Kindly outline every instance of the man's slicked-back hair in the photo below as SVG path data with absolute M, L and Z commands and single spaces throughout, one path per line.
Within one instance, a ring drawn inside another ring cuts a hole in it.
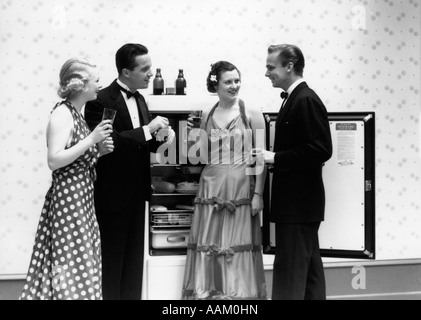
M 295 73 L 300 76 L 303 76 L 303 72 L 305 65 L 305 61 L 304 56 L 300 48 L 294 45 L 286 44 L 279 45 L 271 45 L 268 49 L 268 53 L 270 54 L 274 53 L 279 52 L 279 58 L 282 66 L 286 66 L 289 63 L 293 63 Z
M 140 44 L 129 43 L 122 46 L 116 53 L 115 60 L 116 58 L 116 65 L 119 75 L 121 75 L 123 69 L 132 70 L 138 66 L 136 60 L 136 56 L 148 54 L 148 49 L 144 46 Z

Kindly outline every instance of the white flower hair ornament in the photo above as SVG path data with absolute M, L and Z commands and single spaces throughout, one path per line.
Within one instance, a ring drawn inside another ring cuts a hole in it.
M 210 76 L 210 81 L 213 82 L 217 82 L 217 76 L 213 74 Z

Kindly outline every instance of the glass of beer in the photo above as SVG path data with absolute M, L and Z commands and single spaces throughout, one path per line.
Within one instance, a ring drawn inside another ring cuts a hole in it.
M 195 110 L 191 112 L 190 116 L 192 120 L 193 124 L 193 128 L 200 128 L 200 124 L 202 119 L 202 111 L 200 110 Z

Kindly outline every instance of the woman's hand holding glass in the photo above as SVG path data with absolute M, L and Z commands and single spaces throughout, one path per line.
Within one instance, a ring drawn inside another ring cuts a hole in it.
M 103 120 L 94 130 L 90 135 L 92 139 L 94 144 L 98 144 L 99 149 L 100 153 L 101 156 L 107 154 L 108 154 L 114 151 L 114 143 L 111 134 L 113 130 L 112 125 L 113 120 Z
M 89 137 L 92 139 L 92 144 L 96 144 L 101 142 L 110 136 L 113 130 L 112 127 L 112 120 L 105 120 L 101 122 L 97 125 L 97 126 L 91 133 Z
M 100 155 L 101 156 L 107 155 L 108 154 L 114 151 L 114 143 L 112 137 L 110 136 L 98 144 Z
M 200 110 L 195 110 L 191 112 L 187 120 L 187 125 L 188 129 L 196 129 L 200 128 L 202 117 L 202 111 Z

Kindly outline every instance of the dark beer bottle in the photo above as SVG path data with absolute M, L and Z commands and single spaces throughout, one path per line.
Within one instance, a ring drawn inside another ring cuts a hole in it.
M 153 82 L 153 95 L 162 95 L 164 91 L 164 81 L 161 74 L 161 69 L 159 68 L 157 68 L 156 74 L 155 78 Z
M 179 69 L 179 72 L 178 77 L 175 84 L 176 90 L 176 95 L 185 95 L 186 81 L 184 77 L 183 70 L 184 69 Z

